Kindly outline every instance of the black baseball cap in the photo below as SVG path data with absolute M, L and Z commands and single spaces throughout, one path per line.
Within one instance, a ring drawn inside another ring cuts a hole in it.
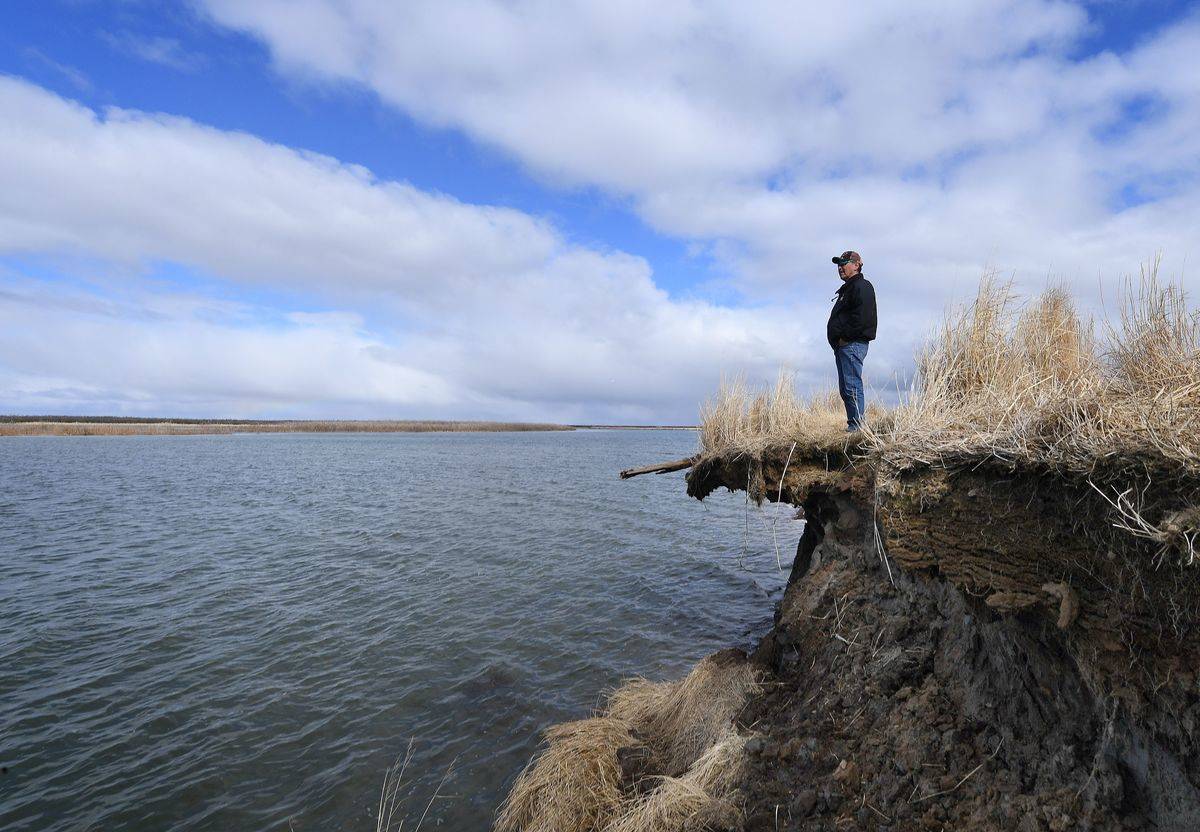
M 857 252 L 848 250 L 839 255 L 832 258 L 833 263 L 840 266 L 850 262 L 856 262 L 862 265 L 862 258 Z

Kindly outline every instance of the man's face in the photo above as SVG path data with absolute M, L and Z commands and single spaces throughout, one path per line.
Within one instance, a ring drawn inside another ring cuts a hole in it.
M 838 266 L 839 277 L 843 280 L 848 280 L 858 274 L 861 268 L 861 264 L 854 261 L 850 261 Z

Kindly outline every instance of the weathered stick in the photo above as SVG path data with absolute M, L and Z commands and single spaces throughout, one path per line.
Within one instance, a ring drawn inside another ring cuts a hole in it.
M 680 460 L 621 471 L 619 475 L 621 479 L 626 479 L 643 474 L 650 473 L 662 474 L 686 469 L 692 466 L 696 462 L 696 457 L 691 457 Z

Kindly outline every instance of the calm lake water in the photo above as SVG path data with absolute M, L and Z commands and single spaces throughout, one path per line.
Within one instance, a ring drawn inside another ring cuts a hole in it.
M 619 481 L 617 470 L 690 454 L 696 434 L 682 431 L 584 431 L 569 433 L 6 438 L 0 441 L 0 763 L 0 830 L 373 830 L 383 772 L 412 741 L 411 783 L 405 788 L 410 830 L 454 761 L 423 828 L 483 830 L 547 725 L 585 716 L 604 690 L 633 675 L 673 679 L 716 648 L 746 644 L 765 627 L 786 576 L 777 569 L 771 517 L 786 572 L 803 526 L 787 510 L 747 508 L 742 494 L 717 493 L 702 504 L 687 497 L 681 473 Z

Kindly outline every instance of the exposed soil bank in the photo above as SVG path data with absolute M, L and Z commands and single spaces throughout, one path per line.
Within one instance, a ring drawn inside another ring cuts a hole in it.
M 749 735 L 743 828 L 754 830 L 931 830 L 1200 829 L 1200 707 L 1196 569 L 1168 561 L 1155 568 L 1155 547 L 1109 527 L 1104 501 L 1089 485 L 1040 473 L 993 469 L 929 470 L 877 482 L 875 471 L 834 455 L 785 463 L 785 453 L 710 459 L 688 474 L 688 493 L 701 499 L 719 487 L 747 490 L 757 499 L 779 499 L 802 508 L 807 524 L 775 625 L 752 656 L 766 673 L 764 688 L 738 716 L 738 731 Z

